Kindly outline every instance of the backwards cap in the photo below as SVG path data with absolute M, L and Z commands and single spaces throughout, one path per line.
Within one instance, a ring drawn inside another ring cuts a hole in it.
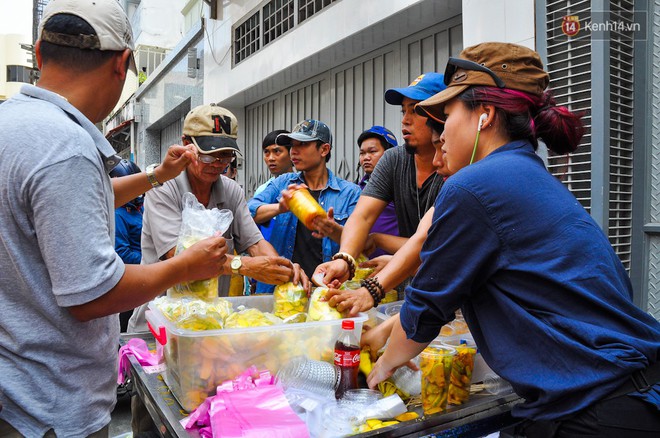
M 125 13 L 117 0 L 51 0 L 43 11 L 43 16 L 39 25 L 39 40 L 54 44 L 82 49 L 110 51 L 122 51 L 126 49 L 134 50 L 133 36 L 130 23 Z M 60 14 L 68 14 L 77 16 L 87 22 L 95 31 L 97 35 L 74 35 L 49 31 L 44 28 L 48 21 L 54 16 Z M 137 71 L 133 55 L 131 54 L 130 68 L 135 74 Z

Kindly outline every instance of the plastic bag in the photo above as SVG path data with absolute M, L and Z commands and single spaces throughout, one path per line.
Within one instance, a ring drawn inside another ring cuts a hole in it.
M 325 301 L 321 301 L 321 298 L 325 297 L 326 293 L 328 292 L 328 288 L 322 287 L 316 287 L 314 290 L 310 299 L 309 308 L 307 319 L 307 322 L 342 319 L 342 314 L 332 307 Z
M 289 282 L 275 287 L 274 292 L 274 304 L 273 311 L 274 315 L 280 318 L 285 319 L 296 314 L 305 313 L 307 309 L 308 300 L 306 290 L 301 286 L 303 284 L 295 285 L 291 282 Z
M 153 301 L 165 317 L 171 321 L 179 328 L 189 330 L 198 331 L 222 329 L 226 318 L 233 313 L 233 304 L 224 298 L 216 298 L 211 301 L 190 298 L 176 299 L 165 297 L 160 297 Z
M 257 309 L 249 308 L 234 313 L 228 316 L 225 320 L 225 328 L 237 328 L 258 327 L 282 324 L 282 320 L 269 313 L 263 312 Z
M 196 197 L 188 192 L 183 195 L 183 202 L 182 221 L 175 253 L 178 254 L 201 240 L 218 234 L 222 235 L 227 231 L 233 220 L 233 213 L 229 210 L 207 209 L 197 201 Z M 168 297 L 192 296 L 201 299 L 210 300 L 217 297 L 218 279 L 216 278 L 182 283 L 169 289 L 167 293 Z
M 309 437 L 306 425 L 295 413 L 291 408 L 280 386 L 275 384 L 275 380 L 268 371 L 262 371 L 256 379 L 252 377 L 256 372 L 256 367 L 251 367 L 235 379 L 223 382 L 217 389 L 217 394 L 206 399 L 204 403 L 187 418 L 182 421 L 182 425 L 188 430 L 198 429 L 200 435 L 226 438 L 261 437 L 266 436 L 276 438 L 296 438 Z
M 162 354 L 155 354 L 150 352 L 146 343 L 143 339 L 137 338 L 132 338 L 123 346 L 119 349 L 118 370 L 118 375 L 117 384 L 123 384 L 130 371 L 130 363 L 128 357 L 129 355 L 133 355 L 142 366 L 154 366 L 159 364 L 162 360 Z

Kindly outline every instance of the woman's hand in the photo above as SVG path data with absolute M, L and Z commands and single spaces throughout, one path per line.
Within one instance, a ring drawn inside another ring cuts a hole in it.
M 392 258 L 392 255 L 382 255 L 366 261 L 359 264 L 359 268 L 372 268 L 375 270 L 368 276 L 371 277 L 377 276 L 379 272 L 383 269 Z
M 360 343 L 362 348 L 368 347 L 371 353 L 372 361 L 376 360 L 378 356 L 378 352 L 385 346 L 389 338 L 396 319 L 398 319 L 398 314 L 386 320 L 382 323 L 362 334 Z

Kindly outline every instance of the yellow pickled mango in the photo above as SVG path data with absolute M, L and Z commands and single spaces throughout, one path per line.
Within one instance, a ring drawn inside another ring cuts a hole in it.
M 382 428 L 383 427 L 387 427 L 392 425 L 399 424 L 399 421 L 391 420 L 389 421 L 385 421 L 381 423 Z
M 367 419 L 366 422 L 369 427 L 373 429 L 376 426 L 382 424 L 382 421 L 378 419 Z
M 395 419 L 401 422 L 403 422 L 413 420 L 419 418 L 419 415 L 415 412 L 406 412 L 395 417 Z
M 325 301 L 319 301 L 328 293 L 328 288 L 322 287 L 317 287 L 312 294 L 309 305 L 309 309 L 307 318 L 307 322 L 316 321 L 335 320 L 342 319 L 342 314 L 332 307 Z

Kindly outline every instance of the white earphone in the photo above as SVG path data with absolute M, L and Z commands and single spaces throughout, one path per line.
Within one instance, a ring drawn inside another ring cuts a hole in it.
M 477 131 L 480 132 L 482 128 L 482 126 L 485 120 L 488 118 L 488 114 L 484 113 L 480 116 L 478 123 L 478 127 Z

